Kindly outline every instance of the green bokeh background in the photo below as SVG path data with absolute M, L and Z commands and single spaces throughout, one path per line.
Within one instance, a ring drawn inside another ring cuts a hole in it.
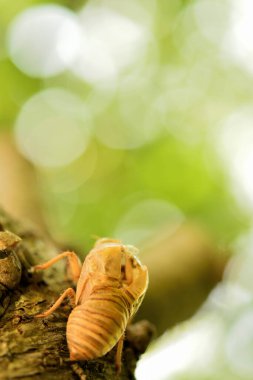
M 37 168 L 41 185 L 41 197 L 45 207 L 47 219 L 56 233 L 78 243 L 85 241 L 94 233 L 100 236 L 112 234 L 121 216 L 138 201 L 153 198 L 165 200 L 176 206 L 189 218 L 200 221 L 214 232 L 219 240 L 229 242 L 249 225 L 248 214 L 238 206 L 224 165 L 217 153 L 215 140 L 212 133 L 222 119 L 231 113 L 234 107 L 250 99 L 252 91 L 247 74 L 228 61 L 224 62 L 218 45 L 205 38 L 198 26 L 192 8 L 194 1 L 164 1 L 156 1 L 156 13 L 153 17 L 153 26 L 154 42 L 143 62 L 135 83 L 131 84 L 130 95 L 123 100 L 130 113 L 136 114 L 136 128 L 141 128 L 145 113 L 152 115 L 157 129 L 162 131 L 159 135 L 139 148 L 130 150 L 112 149 L 101 145 L 94 136 L 91 142 L 91 150 L 96 149 L 97 161 L 93 175 L 72 193 L 63 197 L 52 193 L 52 183 L 63 170 L 43 170 Z M 5 35 L 8 27 L 15 15 L 32 5 L 44 3 L 39 1 L 21 1 L 13 3 L 2 1 L 0 5 L 1 44 L 0 77 L 1 84 L 0 95 L 0 129 L 12 129 L 17 115 L 25 101 L 41 90 L 53 87 L 58 87 L 69 90 L 81 97 L 85 102 L 92 90 L 91 86 L 67 71 L 60 75 L 46 79 L 31 78 L 20 71 L 8 58 L 5 43 Z M 119 114 L 119 95 L 116 90 L 105 108 L 94 116 L 95 129 L 100 128 L 109 123 L 117 129 L 120 124 L 128 123 Z M 61 221 L 61 216 L 71 203 L 71 199 L 77 197 L 80 201 L 68 223 Z M 215 26 L 220 34 L 226 26 L 226 20 L 229 16 L 229 9 L 224 1 L 224 13 L 222 23 L 218 20 Z M 82 165 L 80 157 L 80 164 L 74 162 L 66 169 L 70 176 L 81 175 Z M 56 2 L 78 11 L 82 3 L 60 2 Z M 139 2 L 150 13 L 154 2 Z M 124 92 L 124 72 L 120 89 Z M 158 98 L 163 101 L 161 115 Z

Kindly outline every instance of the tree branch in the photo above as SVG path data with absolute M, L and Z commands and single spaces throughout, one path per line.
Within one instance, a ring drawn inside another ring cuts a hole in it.
M 8 230 L 18 235 L 22 239 L 17 248 L 10 247 L 9 255 L 14 248 L 22 265 L 22 275 L 21 280 L 14 290 L 10 290 L 1 283 L 0 290 L 1 303 L 0 310 L 0 380 L 25 379 L 43 379 L 47 380 L 61 379 L 65 380 L 82 378 L 82 371 L 87 376 L 87 380 L 95 379 L 100 380 L 116 379 L 114 360 L 115 354 L 115 348 L 105 356 L 96 360 L 91 361 L 74 363 L 69 361 L 69 354 L 66 339 L 66 324 L 70 311 L 70 307 L 66 301 L 54 314 L 42 320 L 33 317 L 51 305 L 62 291 L 71 285 L 66 276 L 64 262 L 41 274 L 30 275 L 28 270 L 31 266 L 45 261 L 57 253 L 57 249 L 52 242 L 39 237 L 38 233 L 10 219 L 4 212 L 0 210 L 0 224 L 1 230 Z M 145 320 L 129 327 L 124 346 L 122 371 L 118 380 L 133 380 L 137 360 L 145 350 L 154 332 L 154 328 Z

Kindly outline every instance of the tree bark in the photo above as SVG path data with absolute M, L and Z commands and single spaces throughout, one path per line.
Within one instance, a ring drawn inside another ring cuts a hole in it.
M 0 278 L 0 380 L 24 379 L 49 380 L 60 379 L 67 380 L 81 378 L 103 380 L 113 379 L 126 380 L 135 379 L 134 372 L 137 361 L 148 345 L 154 332 L 154 327 L 145 320 L 129 326 L 124 344 L 121 374 L 117 378 L 115 370 L 115 348 L 103 357 L 92 361 L 80 362 L 70 362 L 68 349 L 66 341 L 66 325 L 70 308 L 67 301 L 51 315 L 47 318 L 39 319 L 33 317 L 48 308 L 52 304 L 62 291 L 68 287 L 73 286 L 66 276 L 64 263 L 60 262 L 55 266 L 49 269 L 42 274 L 29 274 L 29 268 L 33 265 L 44 262 L 54 256 L 59 251 L 55 245 L 47 239 L 40 237 L 38 233 L 20 223 L 14 221 L 0 209 L 0 230 L 4 231 L 8 230 L 19 236 L 22 240 L 17 246 L 6 249 L 0 258 L 0 266 L 4 266 L 6 261 L 14 251 L 22 265 L 22 276 L 20 282 L 12 290 L 10 284 Z

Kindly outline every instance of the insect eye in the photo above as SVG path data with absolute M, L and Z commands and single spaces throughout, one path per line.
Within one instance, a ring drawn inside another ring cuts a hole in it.
M 135 261 L 132 257 L 131 259 L 131 264 L 133 268 L 136 268 L 137 266 L 136 259 Z
M 126 280 L 126 269 L 125 265 L 121 265 L 121 278 L 122 280 Z
M 126 272 L 125 274 L 126 268 L 126 258 L 125 254 L 122 254 L 121 259 L 121 279 L 124 280 L 126 279 Z
M 121 258 L 121 267 L 126 265 L 126 257 L 124 253 Z
M 0 250 L 0 259 L 4 259 L 8 257 L 10 253 L 9 251 L 5 250 Z

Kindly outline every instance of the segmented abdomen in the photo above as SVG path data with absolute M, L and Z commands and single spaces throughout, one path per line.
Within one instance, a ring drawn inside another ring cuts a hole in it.
M 69 316 L 67 327 L 67 340 L 70 353 L 70 359 L 75 360 L 89 360 L 102 356 L 112 349 L 124 332 L 130 316 L 130 304 L 128 298 L 124 296 L 120 290 L 116 289 L 108 289 L 104 288 L 95 292 L 82 304 L 75 307 Z

